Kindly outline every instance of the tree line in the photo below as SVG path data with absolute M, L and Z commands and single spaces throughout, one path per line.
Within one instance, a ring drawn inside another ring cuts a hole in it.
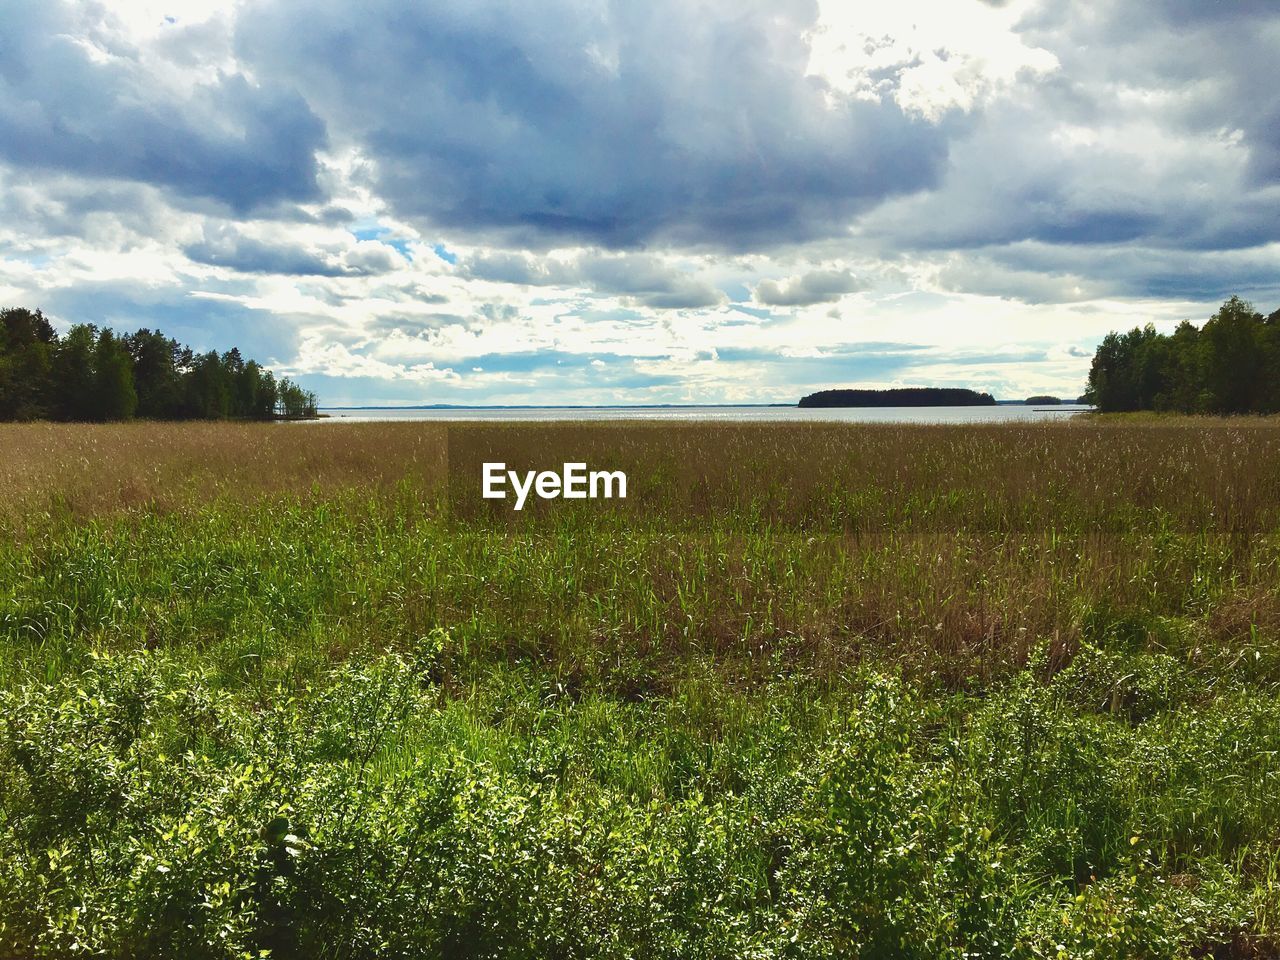
M 1280 413 L 1280 309 L 1265 317 L 1250 304 L 1233 295 L 1201 328 L 1184 320 L 1171 335 L 1159 334 L 1151 324 L 1123 333 L 1110 332 L 1096 350 L 1089 375 L 1086 399 L 1104 412 L 1146 410 L 1213 414 Z
M 237 349 L 199 353 L 158 331 L 144 328 L 125 336 L 92 324 L 77 324 L 61 337 L 39 310 L 12 308 L 0 310 L 0 420 L 50 419 L 84 421 L 126 420 L 136 417 L 155 419 L 267 419 L 316 415 L 317 397 L 286 378 L 277 379 L 254 360 L 245 360 Z

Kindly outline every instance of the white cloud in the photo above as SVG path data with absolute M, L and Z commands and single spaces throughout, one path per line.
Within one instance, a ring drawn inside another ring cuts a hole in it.
M 1021 15 L 1032 5 L 1024 1 L 996 6 L 979 0 L 898 0 L 894 3 L 852 4 L 838 0 L 822 0 L 819 21 L 813 33 L 809 72 L 826 80 L 833 89 L 864 99 L 891 99 L 903 107 L 936 121 L 949 109 L 971 110 L 1012 87 L 1021 75 L 1050 73 L 1058 67 L 1058 59 L 1049 51 L 1027 44 L 1015 29 Z

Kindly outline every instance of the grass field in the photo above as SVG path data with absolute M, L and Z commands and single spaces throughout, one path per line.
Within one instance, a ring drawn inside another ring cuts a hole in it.
M 519 957 L 523 958 L 1268 957 L 1280 956 L 1280 420 L 1091 419 L 1001 426 L 544 424 L 0 425 L 0 957 Z M 574 461 L 628 472 L 628 499 L 532 502 L 524 511 L 478 497 L 484 460 L 529 470 Z

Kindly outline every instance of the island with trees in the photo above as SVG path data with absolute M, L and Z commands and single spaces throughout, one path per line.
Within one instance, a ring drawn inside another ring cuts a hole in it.
M 991 406 L 997 404 L 991 394 L 960 388 L 913 387 L 908 388 L 874 389 L 832 389 L 816 392 L 800 399 L 798 406 L 804 408 L 860 407 L 927 407 L 950 406 Z
M 1210 414 L 1264 414 L 1280 412 L 1280 309 L 1265 317 L 1249 303 L 1233 295 L 1201 328 L 1185 320 L 1169 335 L 1158 333 L 1152 323 L 1125 333 L 1110 332 L 1099 345 L 1092 362 L 1085 399 L 1104 413 L 1145 410 Z
M 1061 405 L 1064 401 L 1059 397 L 1048 395 L 1036 395 L 1028 398 L 1025 402 L 1026 405 L 1037 406 L 1044 406 Z
M 299 419 L 317 416 L 317 397 L 286 378 L 278 379 L 254 360 L 245 360 L 238 349 L 198 353 L 157 331 L 142 329 L 124 336 L 92 324 L 77 324 L 61 337 L 40 311 L 13 307 L 0 311 L 0 420 L 112 421 L 139 418 L 171 420 L 194 419 Z

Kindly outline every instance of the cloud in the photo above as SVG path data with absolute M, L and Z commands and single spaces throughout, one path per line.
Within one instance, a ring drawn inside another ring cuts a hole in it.
M 654 257 L 636 254 L 618 255 L 585 255 L 576 262 L 577 277 L 595 291 L 622 296 L 626 301 L 655 309 L 692 309 L 712 307 L 722 303 L 725 295 L 706 282 Z
M 538 286 L 550 285 L 563 282 L 569 275 L 558 262 L 545 261 L 522 252 L 496 251 L 484 251 L 469 257 L 460 265 L 460 273 L 467 278 L 499 283 Z
M 24 246 L 65 247 L 68 242 L 82 241 L 91 244 L 113 244 L 129 237 L 149 237 L 159 240 L 166 240 L 175 218 L 153 190 L 135 184 L 94 181 L 87 182 L 61 174 L 40 174 L 7 171 L 0 167 L 0 235 L 8 228 Z
M 392 313 L 375 317 L 370 321 L 369 328 L 370 332 L 377 336 L 400 335 L 406 337 L 414 337 L 427 338 L 444 327 L 468 324 L 468 318 L 458 314 L 431 313 L 425 314 L 398 314 Z
M 254 85 L 241 73 L 219 74 L 196 83 L 178 84 L 152 53 L 129 39 L 119 24 L 97 4 L 52 0 L 46 3 L 5 2 L 0 62 L 0 158 L 14 166 L 44 171 L 57 170 L 89 177 L 134 181 L 164 187 L 181 196 L 212 199 L 240 213 L 284 201 L 307 201 L 319 198 L 316 152 L 325 142 L 324 124 L 289 84 Z
M 226 268 L 240 273 L 330 277 L 373 276 L 395 269 L 399 259 L 393 250 L 376 241 L 356 241 L 342 250 L 309 247 L 293 241 L 271 241 L 248 236 L 233 228 L 224 225 L 205 229 L 203 239 L 182 247 L 183 253 L 194 262 Z
M 1062 247 L 1041 243 L 1025 243 L 954 257 L 941 276 L 948 289 L 997 295 L 1012 295 L 1031 302 L 1064 303 L 1107 298 L 1159 299 L 1208 304 L 1221 301 L 1234 293 L 1263 302 L 1280 299 L 1279 245 L 1239 250 L 1201 251 L 1127 245 Z
M 937 186 L 913 196 L 893 199 L 861 219 L 859 233 L 896 252 L 977 249 L 1031 242 L 1051 245 L 1072 262 L 1075 248 L 1212 251 L 1260 247 L 1280 240 L 1280 122 L 1280 91 L 1269 80 L 1269 66 L 1280 51 L 1280 13 L 1273 3 L 1200 4 L 1185 0 L 1119 0 L 1096 8 L 1037 0 L 1010 5 L 1013 28 L 1028 47 L 1045 50 L 1058 65 L 1053 71 L 1025 74 L 1002 96 L 984 105 L 972 124 L 952 140 L 948 167 Z
M 344 270 L 326 258 L 298 246 L 276 245 L 245 237 L 231 236 L 203 240 L 186 246 L 182 249 L 186 256 L 197 263 L 223 267 L 239 272 L 250 273 L 323 276 L 334 277 L 343 275 Z
M 780 282 L 769 279 L 760 282 L 754 292 L 755 301 L 768 306 L 809 306 L 814 304 L 838 301 L 843 295 L 863 289 L 849 270 L 818 270 Z
M 676 265 L 653 255 L 628 253 L 618 254 L 591 250 L 568 255 L 541 257 L 526 252 L 482 251 L 465 259 L 460 265 L 460 273 L 467 278 L 508 284 L 585 289 L 596 296 L 619 297 L 630 304 L 659 309 L 693 309 L 717 306 L 726 298 L 721 291 Z
M 337 0 L 248 0 L 237 17 L 237 55 L 263 79 L 304 89 L 334 136 L 357 145 L 370 159 L 371 180 L 402 216 L 458 233 L 502 235 L 532 247 L 584 243 L 616 248 L 656 242 L 744 249 L 843 233 L 852 217 L 886 198 L 933 185 L 946 159 L 947 133 L 942 126 L 906 115 L 897 104 L 841 95 L 808 73 L 807 32 L 815 25 L 816 8 L 810 3 L 719 0 L 692 5 L 674 0 L 584 8 L 571 0 L 515 6 L 491 0 L 461 6 L 404 4 L 398 0 L 373 0 L 357 6 Z

